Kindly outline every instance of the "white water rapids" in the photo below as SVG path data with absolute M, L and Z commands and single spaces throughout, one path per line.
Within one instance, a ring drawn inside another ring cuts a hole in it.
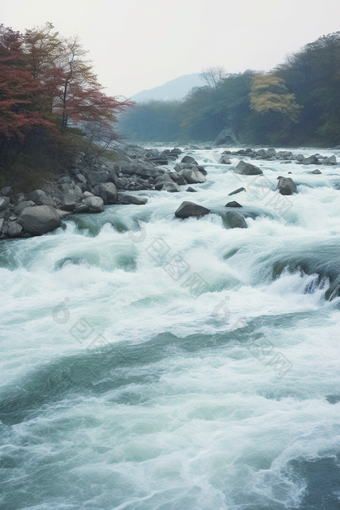
M 325 300 L 325 292 L 329 286 L 329 275 L 340 271 L 340 166 L 321 166 L 321 176 L 308 173 L 318 167 L 273 161 L 255 161 L 264 171 L 266 181 L 235 175 L 229 166 L 216 164 L 222 150 L 186 151 L 208 170 L 206 183 L 192 186 L 199 192 L 186 194 L 184 185 L 179 193 L 149 191 L 136 193 L 149 197 L 146 206 L 124 205 L 107 206 L 102 214 L 71 216 L 60 229 L 40 237 L 0 242 L 1 313 L 0 348 L 0 507 L 4 510 L 225 510 L 340 509 L 340 399 L 339 342 L 340 298 Z M 183 200 L 189 200 L 214 210 L 235 199 L 254 217 L 247 217 L 248 229 L 227 229 L 222 216 L 214 212 L 201 218 L 177 219 L 173 214 Z M 299 191 L 277 206 L 276 177 L 287 176 L 290 171 Z M 230 197 L 228 193 L 243 185 L 247 191 Z M 306 156 L 317 151 L 298 149 Z M 318 150 L 327 157 L 334 151 Z M 241 158 L 232 157 L 233 166 Z

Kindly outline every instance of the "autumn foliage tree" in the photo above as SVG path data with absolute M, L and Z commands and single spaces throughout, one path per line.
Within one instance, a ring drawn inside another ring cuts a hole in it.
M 117 114 L 134 103 L 123 97 L 119 98 L 106 95 L 93 70 L 91 61 L 86 58 L 87 52 L 82 46 L 78 37 L 66 38 L 59 36 L 51 23 L 47 23 L 42 27 L 35 27 L 27 31 L 23 35 L 1 25 L 0 30 L 0 141 L 3 156 L 16 143 L 24 140 L 34 127 L 39 126 L 45 129 L 65 133 L 70 125 L 79 124 L 84 133 L 96 133 L 97 141 L 102 138 L 105 143 L 118 137 L 114 129 Z
M 21 141 L 25 136 L 26 132 L 34 126 L 41 125 L 47 127 L 51 127 L 51 123 L 44 119 L 38 111 L 34 108 L 34 104 L 39 88 L 27 66 L 23 51 L 23 38 L 19 33 L 0 25 L 0 140 L 2 153 L 6 152 L 6 148 L 16 139 Z

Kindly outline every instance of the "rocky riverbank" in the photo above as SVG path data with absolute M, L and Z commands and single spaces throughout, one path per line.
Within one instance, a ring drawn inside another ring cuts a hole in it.
M 7 186 L 0 191 L 0 239 L 41 235 L 59 227 L 63 219 L 72 214 L 89 213 L 101 213 L 106 205 L 118 204 L 125 205 L 131 204 L 142 205 L 147 202 L 147 197 L 132 194 L 136 191 L 153 190 L 172 192 L 188 191 L 196 192 L 190 185 L 205 183 L 208 171 L 191 156 L 184 156 L 180 147 L 161 151 L 157 149 L 146 149 L 140 146 L 119 144 L 117 150 L 119 161 L 113 162 L 101 157 L 96 163 L 90 163 L 84 156 L 79 158 L 72 168 L 57 176 L 55 181 L 47 182 L 43 188 L 26 194 L 22 193 L 15 196 L 11 187 Z M 248 175 L 262 174 L 263 170 L 246 160 L 280 160 L 282 164 L 293 162 L 303 165 L 336 165 L 337 161 L 334 155 L 327 157 L 317 154 L 308 157 L 288 151 L 277 151 L 273 149 L 254 150 L 249 148 L 236 151 L 225 150 L 220 157 L 218 164 L 232 165 L 230 157 L 241 158 L 233 169 L 237 173 Z M 279 176 L 278 189 L 281 194 L 291 194 L 297 191 L 295 183 L 292 179 Z M 178 217 L 201 216 L 190 201 L 193 206 L 184 208 Z M 237 215 L 237 221 L 231 222 L 237 227 L 246 226 L 240 213 L 233 212 L 233 219 Z M 175 163 L 173 170 L 168 167 L 169 163 Z M 315 169 L 312 173 L 321 173 L 320 169 Z

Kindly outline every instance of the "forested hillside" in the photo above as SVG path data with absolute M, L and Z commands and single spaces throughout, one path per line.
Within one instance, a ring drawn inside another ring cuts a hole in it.
M 192 89 L 183 101 L 152 101 L 137 105 L 120 117 L 119 131 L 135 141 L 214 140 L 222 129 L 229 128 L 234 132 L 239 142 L 252 144 L 319 145 L 338 145 L 340 141 L 340 31 L 322 37 L 304 47 L 298 52 L 287 57 L 286 61 L 268 73 L 249 70 L 239 74 L 224 74 L 219 67 L 204 73 L 206 85 Z

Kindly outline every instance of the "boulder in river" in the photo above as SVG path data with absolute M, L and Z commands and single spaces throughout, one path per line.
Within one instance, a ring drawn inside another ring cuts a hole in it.
M 322 173 L 319 169 L 315 169 L 315 170 L 310 172 L 310 174 L 322 174 Z
M 55 208 L 51 206 L 45 205 L 41 205 L 34 207 L 28 207 L 23 210 L 17 222 L 23 227 L 25 231 L 33 235 L 38 236 L 46 233 L 52 231 L 57 228 L 61 226 L 61 220 L 59 215 Z
M 174 192 L 178 192 L 181 190 L 176 182 L 172 182 L 168 181 L 164 183 L 161 189 L 161 191 Z
M 234 172 L 239 174 L 246 175 L 256 175 L 263 174 L 262 170 L 256 166 L 250 163 L 240 160 L 237 166 L 235 167 Z
M 226 217 L 228 224 L 230 228 L 248 228 L 248 226 L 243 215 L 238 212 L 234 211 L 228 211 L 226 215 Z
M 92 196 L 94 197 L 88 197 L 84 199 L 83 203 L 87 206 L 90 213 L 96 213 L 103 212 L 104 210 L 104 203 L 102 198 L 97 196 Z
M 222 155 L 219 161 L 219 164 L 225 164 L 229 165 L 231 164 L 231 160 L 229 159 L 227 155 L 223 154 Z
M 111 182 L 107 182 L 98 185 L 93 188 L 92 189 L 93 194 L 102 198 L 104 202 L 104 204 L 116 204 L 117 202 L 117 189 L 115 185 Z
M 243 191 L 247 191 L 246 190 L 244 187 L 240 187 L 242 188 L 239 188 L 235 190 L 228 194 L 228 196 L 233 196 L 231 195 L 237 194 Z
M 119 194 L 118 199 L 118 203 L 121 204 L 129 204 L 140 205 L 144 205 L 147 203 L 148 199 L 145 197 L 138 196 L 134 195 L 131 195 Z
M 297 193 L 297 188 L 295 183 L 292 178 L 290 178 L 280 177 L 282 176 L 278 177 L 278 183 L 277 190 L 278 188 L 280 194 L 285 195 L 292 195 L 293 193 Z
M 189 201 L 183 201 L 175 213 L 175 216 L 179 218 L 198 217 L 204 216 L 210 212 L 210 210 L 204 207 Z
M 192 157 L 190 156 L 184 156 L 181 161 L 181 163 L 187 163 L 191 164 L 198 165 L 197 161 Z
M 225 207 L 241 208 L 243 206 L 241 205 L 236 201 L 231 201 L 233 202 L 228 202 Z
M 206 180 L 205 176 L 196 168 L 194 167 L 190 169 L 186 168 L 180 171 L 179 173 L 185 180 L 188 184 L 191 184 L 204 183 Z
M 325 158 L 322 163 L 326 165 L 336 165 L 337 163 L 337 161 L 335 155 L 332 155 L 332 156 Z

